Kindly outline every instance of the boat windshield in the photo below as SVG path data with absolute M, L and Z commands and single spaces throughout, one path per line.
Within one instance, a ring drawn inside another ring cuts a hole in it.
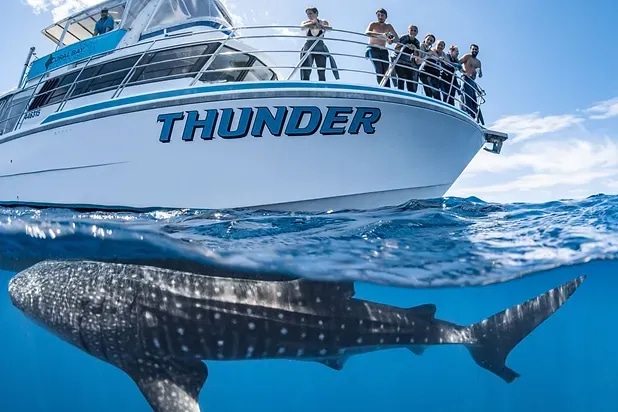
M 155 12 L 145 28 L 144 33 L 148 33 L 162 29 L 198 21 L 209 20 L 216 20 L 223 24 L 232 26 L 232 22 L 230 17 L 224 7 L 217 0 L 158 0 L 159 3 Z
M 105 8 L 109 10 L 109 14 L 114 20 L 116 29 L 129 29 L 133 27 L 137 19 L 141 20 L 143 15 L 150 15 L 149 20 L 144 28 L 142 33 L 149 33 L 162 29 L 199 21 L 210 20 L 219 21 L 222 25 L 232 26 L 232 21 L 224 6 L 217 0 L 108 0 L 59 21 L 43 30 L 43 34 L 55 43 L 60 48 L 76 43 L 94 36 L 95 23 L 99 20 L 101 10 Z
M 100 18 L 100 13 L 102 9 L 107 8 L 110 16 L 114 19 L 115 29 L 119 27 L 125 11 L 126 1 L 113 0 L 106 1 L 57 22 L 43 30 L 43 34 L 55 43 L 60 47 L 71 45 L 94 36 L 94 30 L 96 23 Z M 153 0 L 145 0 L 147 2 Z

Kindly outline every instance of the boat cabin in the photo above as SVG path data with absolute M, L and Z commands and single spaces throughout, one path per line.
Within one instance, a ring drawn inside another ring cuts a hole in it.
M 95 26 L 100 17 L 101 10 L 107 9 L 110 17 L 114 20 L 114 29 L 118 29 L 124 17 L 127 1 L 107 1 L 59 21 L 42 30 L 43 35 L 52 41 L 56 46 L 56 50 L 91 38 L 95 36 Z
M 33 61 L 19 88 L 0 98 L 0 135 L 8 133 L 21 127 L 40 123 L 42 111 L 51 113 L 124 96 L 135 94 L 204 85 L 204 83 L 277 80 L 277 74 L 270 68 L 266 57 L 240 41 L 234 39 L 232 20 L 219 0 L 109 0 L 72 15 L 45 28 L 42 33 L 55 44 L 55 51 Z M 104 8 L 114 20 L 114 30 L 97 36 L 94 28 Z

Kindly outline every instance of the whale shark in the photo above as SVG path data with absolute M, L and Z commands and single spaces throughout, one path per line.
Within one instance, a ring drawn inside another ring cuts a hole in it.
M 337 371 L 342 370 L 349 357 L 373 351 L 403 347 L 420 356 L 426 348 L 438 345 L 465 345 L 475 363 L 509 384 L 521 375 L 506 365 L 506 358 L 516 345 L 561 307 L 584 281 L 585 275 L 575 278 L 545 293 L 470 325 L 461 325 L 436 318 L 436 305 L 429 303 L 403 308 L 355 298 L 354 282 L 321 281 L 304 278 L 268 280 L 226 276 L 220 269 L 215 277 L 151 266 L 92 261 L 49 260 L 40 262 L 16 274 L 9 282 L 8 289 L 12 303 L 30 319 L 61 339 L 89 354 L 122 370 L 133 380 L 154 412 L 200 412 L 198 397 L 208 377 L 207 361 L 282 359 L 316 362 Z

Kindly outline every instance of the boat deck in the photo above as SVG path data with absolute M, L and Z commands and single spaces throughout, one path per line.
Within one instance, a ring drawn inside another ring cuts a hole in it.
M 191 89 L 226 84 L 232 89 L 240 90 L 255 82 L 297 82 L 304 71 L 312 77 L 306 83 L 317 87 L 358 88 L 378 94 L 395 94 L 425 101 L 463 113 L 478 122 L 482 122 L 481 106 L 485 101 L 485 92 L 478 86 L 474 96 L 467 96 L 462 75 L 458 70 L 449 82 L 444 77 L 404 64 L 401 51 L 389 50 L 390 58 L 385 76 L 377 76 L 372 62 L 366 55 L 368 36 L 362 33 L 336 29 L 328 30 L 322 44 L 317 51 L 305 45 L 306 38 L 298 26 L 256 26 L 228 27 L 209 20 L 193 22 L 193 26 L 187 24 L 124 46 L 117 46 L 126 33 L 121 29 L 73 43 L 49 55 L 34 61 L 20 88 L 0 98 L 0 135 L 7 136 L 67 117 L 68 113 L 82 113 L 90 107 L 93 111 L 102 104 L 135 96 L 155 96 L 191 93 Z M 307 59 L 325 55 L 325 81 L 317 82 L 317 69 L 305 66 Z M 406 81 L 399 78 L 402 69 L 417 72 L 416 92 L 408 91 Z M 449 66 L 449 62 L 441 61 L 440 71 Z M 433 65 L 430 61 L 425 61 L 424 67 Z M 313 48 L 321 43 L 313 42 Z

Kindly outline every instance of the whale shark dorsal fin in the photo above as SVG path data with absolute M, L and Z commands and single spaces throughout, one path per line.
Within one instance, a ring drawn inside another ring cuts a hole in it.
M 340 282 L 332 281 L 320 281 L 308 279 L 298 279 L 294 281 L 298 283 L 301 289 L 301 293 L 304 294 L 310 293 L 315 296 L 326 300 L 330 297 L 334 297 L 338 299 L 350 299 L 356 294 L 354 283 L 353 281 L 338 281 Z
M 435 314 L 437 309 L 435 304 L 424 304 L 412 307 L 407 309 L 408 313 L 416 317 L 421 318 L 427 319 L 431 320 L 435 318 Z
M 167 360 L 163 362 L 143 358 L 130 367 L 122 368 L 135 382 L 145 398 L 155 412 L 200 412 L 200 408 L 198 403 L 199 393 L 208 376 L 208 370 L 205 364 L 198 360 Z

